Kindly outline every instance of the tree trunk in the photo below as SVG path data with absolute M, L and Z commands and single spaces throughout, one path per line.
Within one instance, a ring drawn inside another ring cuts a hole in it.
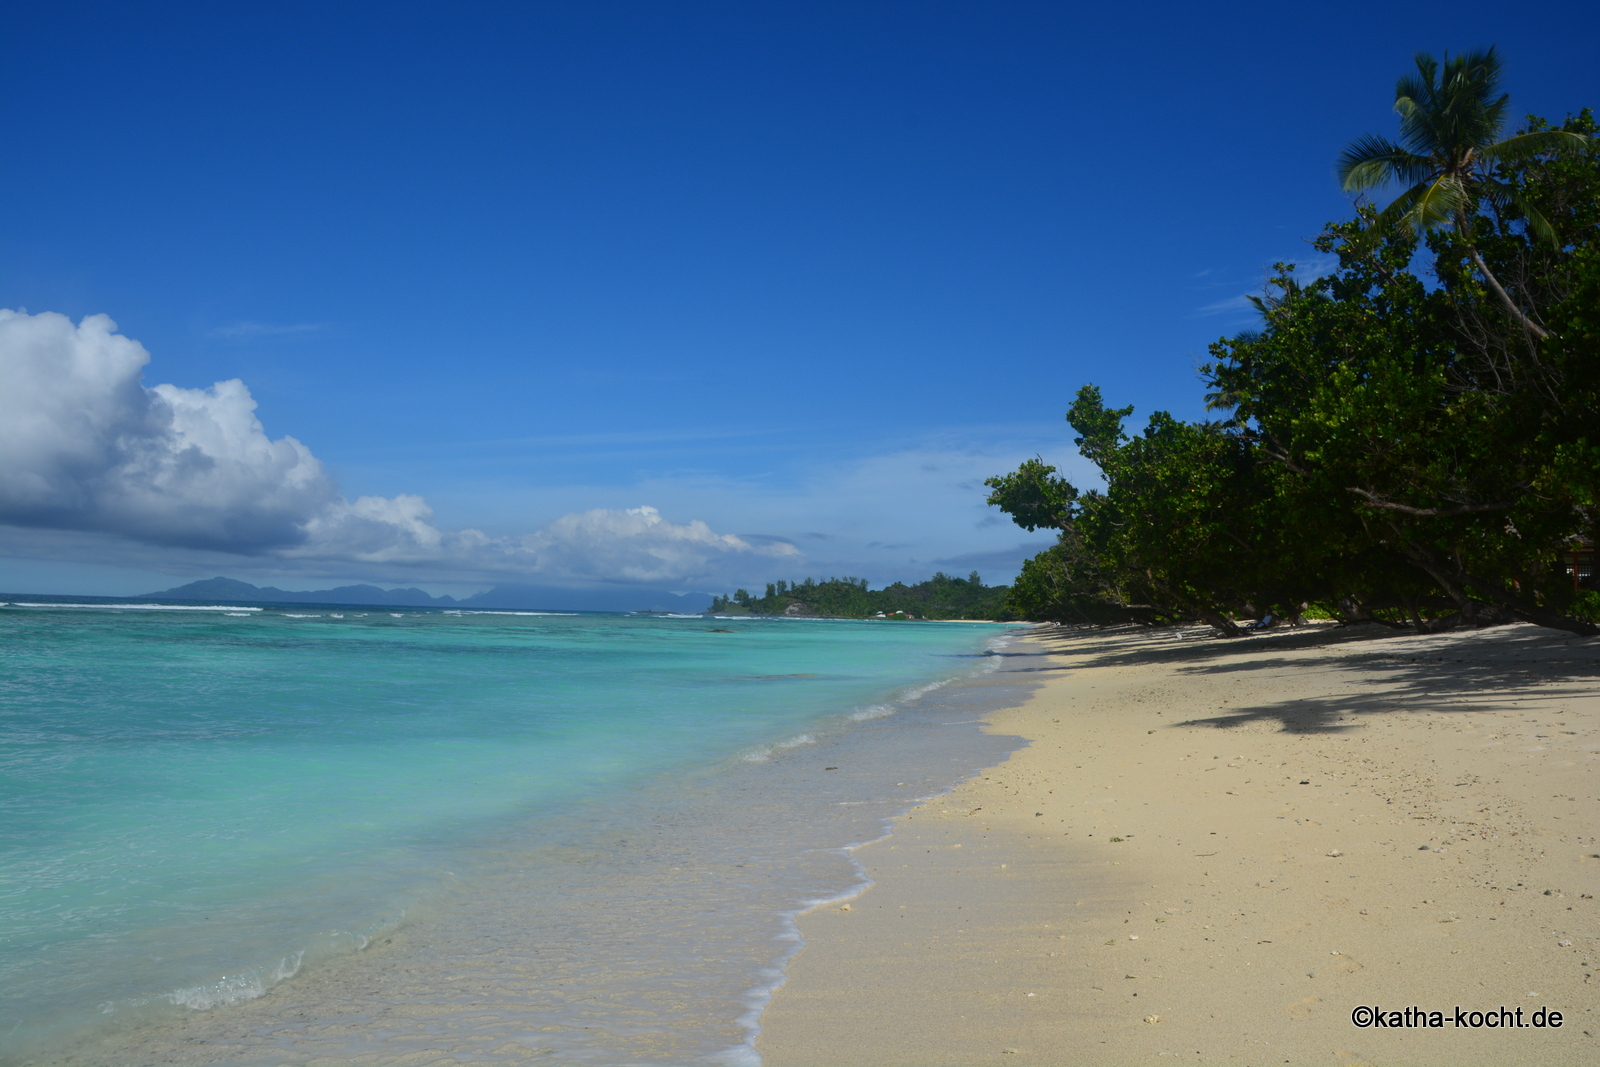
M 1240 630 L 1234 622 L 1223 613 L 1212 609 L 1203 609 L 1197 612 L 1203 621 L 1217 630 L 1225 637 L 1236 637 L 1240 635 Z
M 1549 338 L 1549 332 L 1536 324 L 1518 308 L 1484 261 L 1471 238 L 1469 227 L 1464 212 L 1457 219 L 1457 228 L 1474 262 L 1482 274 L 1487 284 L 1503 305 L 1525 330 L 1542 340 Z
M 1600 635 L 1600 627 L 1587 621 L 1545 610 L 1526 598 L 1510 596 L 1493 583 L 1462 572 L 1461 577 L 1490 599 L 1499 603 L 1506 614 L 1534 625 L 1565 631 L 1581 637 L 1592 637 Z
M 1487 619 L 1490 623 L 1507 621 L 1505 615 L 1540 626 L 1565 631 L 1584 638 L 1600 635 L 1600 627 L 1586 621 L 1544 610 L 1525 598 L 1509 595 L 1495 583 L 1477 577 L 1458 568 L 1451 568 L 1452 574 L 1446 574 L 1446 569 L 1417 546 L 1412 545 L 1407 553 L 1411 563 L 1430 575 L 1461 608 L 1461 619 L 1472 627 L 1483 625 L 1486 620 L 1480 618 L 1480 605 L 1474 603 L 1464 588 L 1470 586 L 1484 598 L 1500 606 L 1499 618 Z

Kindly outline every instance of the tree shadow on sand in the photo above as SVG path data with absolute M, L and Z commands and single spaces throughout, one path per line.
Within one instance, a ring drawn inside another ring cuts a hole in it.
M 1466 713 L 1517 710 L 1535 714 L 1569 684 L 1600 681 L 1600 639 L 1584 639 L 1529 625 L 1513 625 L 1447 635 L 1419 635 L 1369 625 L 1282 630 L 1243 639 L 1212 639 L 1200 628 L 1158 631 L 1121 627 L 1106 631 L 1104 647 L 1095 649 L 1082 630 L 1036 634 L 1057 656 L 1072 656 L 1070 669 L 1084 670 L 1168 663 L 1176 676 L 1218 676 L 1297 667 L 1327 675 L 1326 694 L 1228 710 L 1223 714 L 1171 724 L 1229 729 L 1273 720 L 1290 733 L 1334 733 L 1349 730 L 1364 716 L 1420 712 Z M 1339 656 L 1298 656 L 1294 653 L 1343 647 Z

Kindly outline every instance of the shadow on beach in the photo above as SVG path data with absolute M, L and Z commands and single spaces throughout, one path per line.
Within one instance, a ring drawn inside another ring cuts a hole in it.
M 1237 639 L 1212 638 L 1208 628 L 1192 627 L 1155 630 L 1132 628 L 1038 630 L 1033 634 L 1053 658 L 1071 657 L 1070 663 L 1057 668 L 1019 668 L 1023 670 L 1062 669 L 1084 671 L 1166 663 L 1178 674 L 1218 676 L 1295 666 L 1329 676 L 1326 696 L 1227 709 L 1223 714 L 1171 724 L 1225 729 L 1274 720 L 1291 733 L 1329 733 L 1349 730 L 1363 716 L 1415 712 L 1466 713 L 1517 709 L 1532 712 L 1560 685 L 1600 678 L 1600 639 L 1582 639 L 1557 631 L 1520 624 L 1438 635 L 1418 635 L 1374 625 L 1288 629 Z

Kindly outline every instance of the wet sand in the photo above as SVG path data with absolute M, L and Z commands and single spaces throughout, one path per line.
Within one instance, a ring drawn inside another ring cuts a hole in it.
M 855 1064 L 1388 1064 L 1586 1064 L 1600 1062 L 1600 994 L 1593 979 L 1600 943 L 1600 642 L 1527 626 L 1420 637 L 1373 628 L 1284 630 L 1227 642 L 1201 631 L 1039 631 L 1010 650 L 1006 670 L 1045 683 L 1024 706 L 990 716 L 992 731 L 1025 735 L 1033 744 L 956 790 L 901 817 L 891 838 L 857 852 L 876 884 L 848 905 L 832 905 L 800 918 L 806 944 L 764 1018 L 757 1046 L 767 1067 Z M 1356 1027 L 1352 1010 L 1369 1006 L 1442 1012 L 1444 1026 Z M 1524 1026 L 1492 1029 L 1453 1025 L 1456 1010 L 1499 1012 Z M 1561 1012 L 1561 1027 L 1532 1025 L 1539 1009 Z

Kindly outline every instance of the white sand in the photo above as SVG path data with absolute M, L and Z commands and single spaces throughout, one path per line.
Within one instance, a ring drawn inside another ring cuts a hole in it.
M 807 944 L 765 1017 L 759 1047 L 769 1067 L 871 1064 L 1329 1063 L 1600 1064 L 1600 994 L 1593 981 L 1600 936 L 1600 642 L 1520 625 L 1432 638 L 1362 629 L 1277 632 L 1239 641 L 1208 639 L 1203 631 L 1040 631 L 1006 662 L 1047 683 L 1025 707 L 994 715 L 992 728 L 1034 741 L 998 768 L 900 819 L 892 838 L 858 853 L 877 884 L 848 907 L 820 910 L 801 920 Z M 1561 1028 L 1471 1029 L 1449 1025 L 1455 1011 L 1501 1008 L 1561 1011 Z M 1359 1004 L 1443 1011 L 1444 1028 L 1356 1028 L 1350 1014 Z

